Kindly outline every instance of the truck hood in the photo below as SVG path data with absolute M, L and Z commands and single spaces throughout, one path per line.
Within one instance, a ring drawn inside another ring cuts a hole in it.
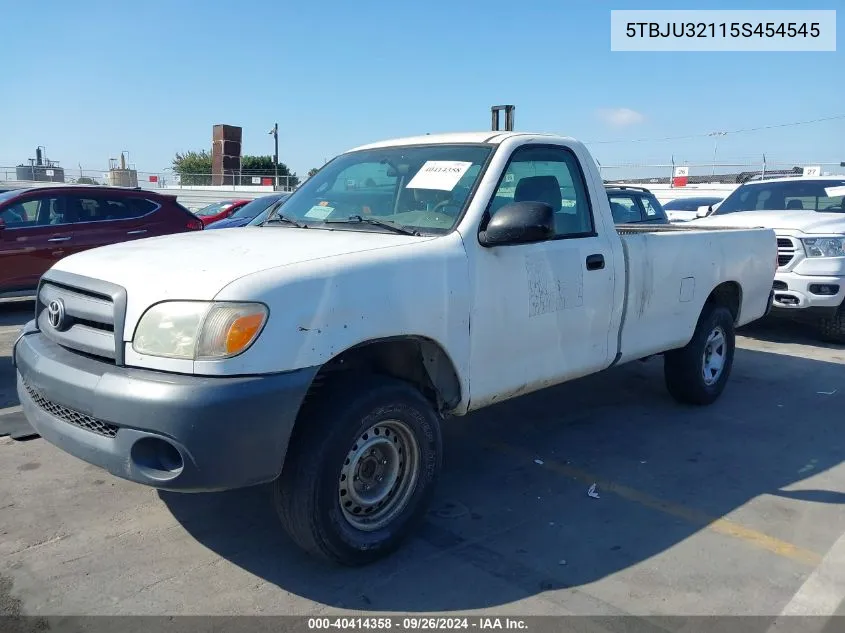
M 686 224 L 690 226 L 698 225 L 711 226 L 754 228 L 760 227 L 778 230 L 796 231 L 809 234 L 840 234 L 845 233 L 845 213 L 825 213 L 821 212 L 792 210 L 790 211 L 749 211 L 739 212 L 722 215 L 714 215 L 690 221 Z
M 107 281 L 125 287 L 132 303 L 151 303 L 166 299 L 210 300 L 223 288 L 236 279 L 268 269 L 325 258 L 414 243 L 431 238 L 374 232 L 342 230 L 307 229 L 280 226 L 276 227 L 250 227 L 229 231 L 202 231 L 150 238 L 101 247 L 68 256 L 55 264 L 54 269 Z

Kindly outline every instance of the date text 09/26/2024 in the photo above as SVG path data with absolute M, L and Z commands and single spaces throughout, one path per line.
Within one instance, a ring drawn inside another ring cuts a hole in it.
M 392 630 L 403 631 L 426 630 L 506 630 L 528 630 L 526 622 L 522 618 L 478 617 L 440 617 L 406 616 L 398 617 L 380 616 L 378 617 L 308 617 L 307 626 L 309 630 L 336 630 L 359 631 L 370 630 L 383 631 Z

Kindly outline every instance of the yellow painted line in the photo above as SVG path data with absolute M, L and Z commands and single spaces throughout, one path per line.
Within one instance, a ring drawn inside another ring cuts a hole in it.
M 596 483 L 602 492 L 610 492 L 622 498 L 670 516 L 679 518 L 717 533 L 735 538 L 788 559 L 813 567 L 818 566 L 822 560 L 822 556 L 817 553 L 776 538 L 726 519 L 713 517 L 697 510 L 659 499 L 637 490 L 594 475 L 569 465 L 544 459 L 543 467 L 549 470 L 588 484 Z M 495 442 L 486 445 L 493 450 L 528 460 L 533 460 L 535 453 L 507 444 Z

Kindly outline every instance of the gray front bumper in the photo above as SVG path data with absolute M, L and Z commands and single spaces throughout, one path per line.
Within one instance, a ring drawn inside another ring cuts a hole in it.
M 35 331 L 24 331 L 12 350 L 17 370 L 17 390 L 26 419 L 44 439 L 80 459 L 103 468 L 117 476 L 161 489 L 190 492 L 232 489 L 270 481 L 280 474 L 292 429 L 301 404 L 318 368 L 308 368 L 280 374 L 220 378 L 191 376 L 122 367 L 68 351 Z

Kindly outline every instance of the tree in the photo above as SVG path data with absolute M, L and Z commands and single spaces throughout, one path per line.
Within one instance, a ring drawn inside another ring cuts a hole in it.
M 173 167 L 173 171 L 179 175 L 181 184 L 186 185 L 211 185 L 212 161 L 211 155 L 206 149 L 199 152 L 191 151 L 184 153 L 177 153 L 172 163 Z
M 76 184 L 99 185 L 99 182 L 92 178 L 86 176 L 82 176 L 76 179 Z
M 314 176 L 319 170 L 319 168 L 311 168 L 308 172 L 308 176 L 309 178 Z
M 274 177 L 276 173 L 274 169 L 273 156 L 242 156 L 241 165 L 242 184 L 251 184 L 251 178 L 255 176 L 259 177 L 270 178 Z M 299 183 L 299 179 L 285 164 L 280 162 L 278 165 L 279 184 L 283 186 L 294 187 Z
M 173 161 L 173 171 L 178 174 L 183 185 L 212 185 L 212 161 L 211 154 L 206 150 L 181 153 L 177 153 Z M 273 178 L 275 173 L 272 156 L 259 156 L 243 155 L 241 159 L 240 177 L 236 179 L 236 184 L 252 185 L 252 177 Z M 277 166 L 280 186 L 296 187 L 300 179 L 285 164 L 280 162 Z

